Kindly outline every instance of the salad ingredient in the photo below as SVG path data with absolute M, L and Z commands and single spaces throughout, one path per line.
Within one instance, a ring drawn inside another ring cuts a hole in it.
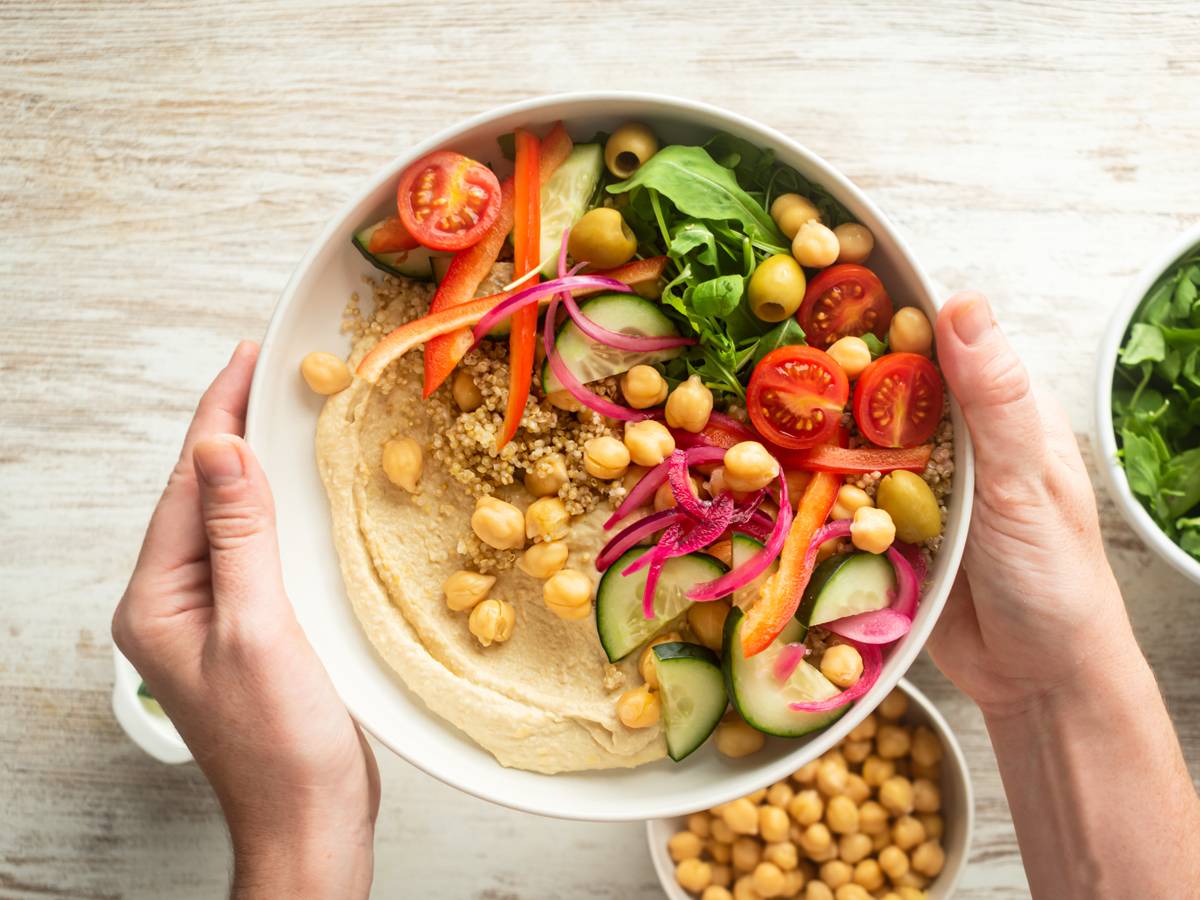
M 820 671 L 831 683 L 842 688 L 848 688 L 857 682 L 863 673 L 863 660 L 858 651 L 850 644 L 836 644 L 826 650 L 821 660 Z M 857 809 L 851 802 L 851 808 L 854 812 L 855 827 L 851 829 L 841 829 L 833 826 L 832 803 L 828 811 L 831 827 L 840 833 L 857 830 Z M 836 800 L 849 798 L 833 798 Z
M 377 255 L 412 250 L 420 246 L 420 242 L 410 233 L 398 216 L 393 216 L 376 223 L 359 233 L 363 238 L 366 250 L 373 255 Z
M 543 597 L 546 607 L 560 618 L 567 620 L 579 620 L 591 614 L 591 583 L 587 576 L 577 570 L 561 569 L 550 576 L 543 585 Z
M 871 553 L 836 554 L 817 566 L 805 591 L 795 618 L 809 626 L 823 625 L 840 619 L 887 608 L 896 592 L 897 580 L 893 567 L 887 558 Z
M 747 411 L 757 431 L 773 443 L 789 448 L 802 449 L 826 442 L 837 432 L 841 414 L 849 395 L 849 384 L 843 371 L 827 353 L 813 347 L 791 346 L 777 349 L 766 355 L 753 370 L 747 393 Z
M 610 207 L 597 207 L 584 214 L 570 231 L 568 246 L 571 257 L 578 262 L 585 262 L 589 267 L 604 269 L 623 265 L 633 257 L 637 248 L 637 239 L 618 210 Z
M 525 474 L 523 480 L 524 486 L 535 497 L 555 496 L 563 485 L 567 483 L 568 477 L 566 462 L 561 453 L 554 452 L 545 455 L 536 460 Z
M 785 254 L 777 254 L 769 257 L 756 267 L 748 285 L 747 295 L 751 310 L 759 319 L 768 322 L 780 322 L 794 314 L 803 300 L 806 286 L 804 272 L 794 258 Z
M 777 558 L 787 532 L 788 516 L 783 516 L 776 520 L 766 544 L 744 533 L 736 532 L 732 535 L 730 553 L 732 569 L 724 578 L 739 585 L 732 589 L 734 604 L 744 609 L 753 604 L 759 595 L 763 582 L 778 570 Z M 688 595 L 700 599 L 718 592 L 720 579 L 705 585 L 697 585 Z
M 780 454 L 784 465 L 800 467 L 805 470 L 863 474 L 904 470 L 920 473 L 926 469 L 933 452 L 933 444 L 926 444 L 904 449 L 888 448 L 862 447 L 851 449 L 828 445 L 823 445 L 801 452 Z
M 645 123 L 631 122 L 620 126 L 612 133 L 605 144 L 604 153 L 605 163 L 612 175 L 618 178 L 628 178 L 658 152 L 659 142 L 653 131 Z
M 713 393 L 702 381 L 698 375 L 693 374 L 671 391 L 667 399 L 664 412 L 667 423 L 673 428 L 683 429 L 694 434 L 703 430 L 707 424 L 713 409 Z
M 574 145 L 564 161 L 542 185 L 540 193 L 540 221 L 541 225 L 540 244 L 541 274 L 548 279 L 557 275 L 557 254 L 564 236 L 585 214 L 596 193 L 603 170 L 603 151 L 598 143 Z
M 586 471 L 592 476 L 602 480 L 614 480 L 622 477 L 630 463 L 631 457 L 628 448 L 620 440 L 610 436 L 602 436 L 589 440 L 584 447 L 584 463 Z
M 301 361 L 300 370 L 302 377 L 310 389 L 319 394 L 327 396 L 337 393 L 350 386 L 353 381 L 353 376 L 344 360 L 337 356 L 327 352 L 318 351 L 308 353 Z
M 452 574 L 443 584 L 443 590 L 448 608 L 456 612 L 468 611 L 485 599 L 497 580 L 495 576 L 482 574 L 467 570 L 459 570 Z
M 839 520 L 852 519 L 857 509 L 874 505 L 871 497 L 862 489 L 854 485 L 844 484 L 838 491 L 837 498 L 831 511 L 831 519 L 835 521 Z
M 797 319 L 812 346 L 826 348 L 840 338 L 848 335 L 859 336 L 870 333 L 881 341 L 887 336 L 893 313 L 892 302 L 877 276 L 864 266 L 851 264 L 840 264 L 823 271 L 809 282 Z
M 563 568 L 569 555 L 569 550 L 565 542 L 558 540 L 537 543 L 525 550 L 517 564 L 518 568 L 532 577 L 540 579 L 547 579 Z
M 451 386 L 452 397 L 461 411 L 466 412 L 471 412 L 483 405 L 483 396 L 470 373 L 460 368 L 456 374 Z
M 727 451 L 723 461 L 724 479 L 729 488 L 736 492 L 752 492 L 764 488 L 778 476 L 780 469 L 778 461 L 758 441 L 745 441 L 737 444 Z
M 925 314 L 915 307 L 903 307 L 895 312 L 888 331 L 888 341 L 890 349 L 897 352 L 911 352 L 926 356 L 930 355 L 932 350 L 933 330 L 931 324 Z
M 618 700 L 617 707 L 618 718 L 626 727 L 635 729 L 650 727 L 659 721 L 661 713 L 661 703 L 658 693 L 650 689 L 649 685 L 641 685 L 622 694 Z
M 524 517 L 519 509 L 512 504 L 489 495 L 477 498 L 470 522 L 473 530 L 479 539 L 491 547 L 501 550 L 511 549 L 518 550 L 523 549 L 525 542 L 525 526 Z
M 861 337 L 848 335 L 837 340 L 829 347 L 827 353 L 839 364 L 849 380 L 855 380 L 872 361 L 872 355 L 869 347 Z
M 882 554 L 892 545 L 896 536 L 896 528 L 890 516 L 885 510 L 871 507 L 861 507 L 855 511 L 851 524 L 851 540 L 856 548 L 874 554 Z
M 650 419 L 637 422 L 627 422 L 625 426 L 624 442 L 632 462 L 640 466 L 651 467 L 659 465 L 675 451 L 675 441 L 669 430 L 660 422 Z
M 730 715 L 718 727 L 715 734 L 715 745 L 719 753 L 730 758 L 741 758 L 752 754 L 761 750 L 765 743 L 765 735 L 735 715 Z
M 687 609 L 687 619 L 689 626 L 701 644 L 716 652 L 720 653 L 723 642 L 723 634 L 725 621 L 731 609 L 730 602 L 722 600 L 709 601 L 711 602 L 695 603 Z
M 820 221 L 820 213 L 816 206 L 806 198 L 794 193 L 784 193 L 775 198 L 770 207 L 770 213 L 780 230 L 789 241 L 794 239 L 801 226 L 810 221 Z
M 643 613 L 643 599 L 646 577 L 645 569 L 627 576 L 621 573 L 646 552 L 645 548 L 635 548 L 627 551 L 610 565 L 601 578 L 596 590 L 596 624 L 601 643 L 610 661 L 616 662 L 626 657 L 658 632 L 668 629 L 691 605 L 684 593 L 691 585 L 717 577 L 725 571 L 725 565 L 702 552 L 668 559 L 663 566 L 654 595 L 654 618 L 648 620 Z M 656 514 L 669 521 L 674 519 L 675 513 Z
M 895 524 L 896 536 L 905 543 L 917 544 L 941 534 L 943 528 L 938 502 L 928 484 L 919 476 L 908 471 L 895 471 L 883 477 L 877 488 L 876 497 L 877 506 L 888 513 Z
M 889 644 L 898 640 L 911 630 L 912 619 L 890 607 L 854 615 L 827 623 L 826 628 L 835 634 L 863 644 Z
M 495 643 L 503 643 L 511 637 L 515 624 L 515 608 L 505 600 L 490 598 L 482 601 L 471 610 L 468 621 L 469 631 L 485 649 Z
M 501 190 L 495 174 L 486 166 L 459 153 L 440 149 L 412 163 L 401 176 L 397 192 L 399 218 L 407 232 L 422 245 L 435 250 L 458 251 L 477 243 L 500 216 Z
M 683 760 L 705 742 L 716 728 L 726 710 L 728 703 L 720 663 L 713 651 L 694 643 L 673 642 L 656 645 L 653 649 L 662 704 L 662 718 L 669 756 L 676 762 Z
M 387 441 L 382 451 L 381 464 L 386 476 L 391 483 L 411 493 L 416 493 L 423 466 L 423 452 L 419 443 L 410 437 L 399 437 Z
M 830 228 L 816 220 L 812 220 L 801 225 L 792 242 L 791 253 L 799 264 L 809 268 L 824 268 L 830 266 L 837 260 L 840 250 L 838 238 Z
M 541 497 L 530 504 L 525 513 L 526 536 L 531 540 L 540 539 L 544 541 L 560 540 L 566 536 L 569 530 L 570 518 L 563 501 L 556 497 Z
M 742 633 L 742 654 L 751 657 L 765 650 L 793 617 L 813 570 L 817 548 L 810 545 L 814 536 L 826 521 L 840 485 L 840 478 L 829 473 L 817 472 L 806 486 L 779 557 L 779 569 L 764 585 L 759 598 L 748 614 Z
M 644 409 L 662 404 L 667 398 L 668 384 L 658 370 L 647 364 L 637 364 L 621 376 L 620 385 L 622 394 L 629 405 L 636 409 Z
M 671 631 L 657 635 L 646 645 L 639 659 L 638 670 L 647 686 L 657 690 L 659 686 L 657 674 L 657 659 L 653 651 L 654 647 L 660 644 L 683 641 L 678 631 Z
M 878 679 L 882 669 L 882 653 L 878 646 L 866 644 L 858 644 L 857 649 L 863 661 L 863 673 L 855 683 L 835 696 L 828 699 L 796 701 L 787 704 L 790 709 L 799 712 L 817 713 L 846 708 L 852 701 L 856 700 L 868 692 Z
M 449 255 L 421 247 L 403 228 L 397 216 L 373 224 L 357 232 L 352 239 L 353 245 L 365 259 L 378 269 L 392 275 L 422 281 L 437 280 L 436 263 L 449 262 Z M 395 249 L 380 249 L 388 247 Z
M 942 416 L 944 397 L 941 376 L 929 358 L 913 353 L 893 352 L 877 359 L 858 378 L 854 400 L 854 418 L 862 435 L 876 445 L 894 448 L 907 448 L 927 442 L 936 430 Z
M 874 247 L 875 240 L 871 231 L 859 223 L 847 222 L 835 227 L 834 233 L 838 240 L 839 246 L 839 254 L 836 262 L 843 263 L 862 264 L 870 255 Z

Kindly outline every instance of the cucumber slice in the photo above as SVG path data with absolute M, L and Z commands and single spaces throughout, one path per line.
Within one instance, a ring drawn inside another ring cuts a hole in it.
M 665 361 L 682 354 L 683 348 L 649 352 L 633 352 L 607 347 L 583 335 L 569 319 L 557 332 L 556 346 L 560 355 L 572 373 L 585 383 L 622 373 L 639 364 Z M 657 304 L 633 294 L 605 294 L 589 300 L 580 307 L 583 314 L 601 326 L 632 335 L 674 337 L 680 335 L 675 324 L 662 313 Z M 546 362 L 543 367 L 542 379 L 544 390 L 548 393 L 564 389 Z
M 603 150 L 600 144 L 584 144 L 574 146 L 569 155 L 540 190 L 540 259 L 545 260 L 541 273 L 548 278 L 556 278 L 558 261 L 563 232 L 574 225 L 588 210 L 603 171 Z
M 863 552 L 836 555 L 826 560 L 814 571 L 797 612 L 797 618 L 809 626 L 818 625 L 848 616 L 880 609 L 889 606 L 896 590 L 895 571 L 886 556 Z
M 764 544 L 747 534 L 736 532 L 731 536 L 731 562 L 734 569 L 746 562 L 763 549 Z M 753 581 L 733 592 L 733 604 L 744 609 L 749 607 L 757 598 L 763 582 L 778 570 L 778 560 L 775 560 L 760 576 Z
M 775 663 L 784 645 L 802 640 L 805 628 L 799 621 L 792 620 L 767 649 L 747 660 L 742 653 L 740 630 L 745 613 L 735 607 L 726 620 L 723 645 L 723 669 L 728 693 L 739 714 L 753 727 L 767 734 L 783 737 L 797 737 L 826 727 L 844 714 L 849 705 L 829 712 L 808 713 L 791 710 L 788 703 L 827 699 L 839 693 L 839 689 L 810 664 L 802 660 L 788 680 L 781 685 L 774 675 Z
M 387 273 L 400 277 L 423 281 L 434 280 L 435 273 L 433 263 L 435 259 L 449 259 L 450 254 L 419 247 L 409 251 L 401 251 L 389 253 L 373 254 L 367 249 L 372 235 L 384 223 L 380 221 L 361 230 L 354 235 L 352 242 L 361 255 L 377 268 Z
M 643 614 L 642 603 L 647 574 L 644 569 L 630 576 L 621 576 L 621 572 L 645 552 L 646 548 L 634 548 L 627 552 L 609 567 L 600 580 L 596 594 L 596 619 L 599 638 L 610 661 L 615 663 L 627 656 L 660 631 L 664 630 L 691 605 L 684 593 L 697 583 L 720 577 L 726 570 L 721 562 L 706 554 L 696 553 L 669 560 L 664 566 L 655 594 L 655 618 L 647 620 Z
M 688 642 L 670 642 L 654 646 L 655 662 L 662 701 L 662 718 L 669 756 L 676 762 L 683 760 L 705 742 L 718 725 L 728 705 L 726 690 L 718 658 L 707 648 Z

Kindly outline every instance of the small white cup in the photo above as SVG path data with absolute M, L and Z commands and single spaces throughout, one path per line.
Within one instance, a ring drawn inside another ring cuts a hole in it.
M 193 757 L 169 719 L 148 709 L 137 694 L 141 678 L 130 662 L 114 647 L 114 663 L 115 673 L 112 704 L 115 717 L 128 736 L 145 752 L 159 761 L 170 764 L 179 764 L 191 761 Z

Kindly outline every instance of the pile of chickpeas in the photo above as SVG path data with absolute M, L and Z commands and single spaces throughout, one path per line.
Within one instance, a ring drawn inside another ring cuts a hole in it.
M 904 723 L 909 698 L 897 689 L 835 748 L 771 787 L 687 818 L 686 827 L 667 841 L 679 885 L 706 900 L 756 900 L 775 897 L 820 900 L 924 900 L 926 887 L 942 872 L 946 857 L 941 842 L 944 831 L 939 784 L 944 747 L 928 726 Z

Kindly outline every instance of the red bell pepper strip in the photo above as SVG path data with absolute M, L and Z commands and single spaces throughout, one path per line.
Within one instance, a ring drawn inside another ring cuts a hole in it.
M 436 312 L 472 300 L 479 285 L 490 272 L 514 223 L 515 217 L 514 201 L 515 191 L 514 179 L 508 178 L 501 183 L 500 212 L 495 222 L 478 243 L 457 253 L 453 258 L 431 302 L 430 313 Z M 427 398 L 451 373 L 473 343 L 473 337 L 468 329 L 435 338 L 425 347 L 423 396 Z M 561 122 L 556 124 L 541 142 L 538 191 L 570 153 L 573 144 Z
M 428 345 L 438 338 L 464 331 L 470 336 L 472 327 L 488 312 L 522 288 L 518 288 L 471 300 L 424 316 L 399 326 L 382 339 L 358 365 L 356 375 L 374 384 L 390 363 L 415 347 L 424 344 Z M 663 273 L 667 260 L 665 256 L 637 260 L 613 269 L 591 273 L 612 278 L 634 286 L 656 281 Z M 573 296 L 585 296 L 599 289 L 574 291 Z M 547 296 L 541 301 L 547 305 L 551 298 Z
M 412 250 L 419 246 L 419 242 L 409 233 L 398 216 L 392 216 L 384 221 L 371 235 L 367 248 L 368 252 L 374 254 L 395 252 Z
M 515 132 L 514 215 L 513 239 L 514 255 L 514 277 L 518 278 L 540 268 L 540 214 L 539 143 L 533 133 L 518 128 Z M 532 305 L 518 310 L 511 315 L 510 346 L 510 383 L 504 423 L 497 441 L 497 452 L 513 438 L 521 420 L 530 388 L 534 361 L 538 306 Z M 528 284 L 536 283 L 540 277 L 535 274 Z
M 928 444 L 904 449 L 865 447 L 846 449 L 831 445 L 823 445 L 802 451 L 784 451 L 779 456 L 780 463 L 787 469 L 855 474 L 885 473 L 897 470 L 904 470 L 920 473 L 924 471 L 931 457 L 933 445 Z
M 795 614 L 811 576 L 815 563 L 816 552 L 809 553 L 810 544 L 816 531 L 825 524 L 842 482 L 840 475 L 818 471 L 805 488 L 779 558 L 779 569 L 763 584 L 759 598 L 747 613 L 741 631 L 743 653 L 748 658 L 765 650 L 785 627 Z

